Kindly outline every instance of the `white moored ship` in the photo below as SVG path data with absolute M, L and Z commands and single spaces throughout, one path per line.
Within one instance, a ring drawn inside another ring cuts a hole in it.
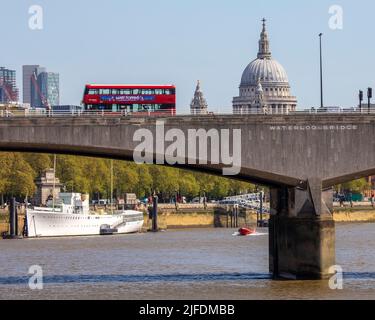
M 109 214 L 102 214 L 91 213 L 89 207 L 89 200 L 87 195 L 82 195 L 79 193 L 60 193 L 58 199 L 49 202 L 47 207 L 40 207 L 28 208 L 26 212 L 26 221 L 27 225 L 26 232 L 28 237 L 44 237 L 67 236 L 81 236 L 90 235 L 135 233 L 141 231 L 144 221 L 142 212 L 130 210 L 115 210 Z

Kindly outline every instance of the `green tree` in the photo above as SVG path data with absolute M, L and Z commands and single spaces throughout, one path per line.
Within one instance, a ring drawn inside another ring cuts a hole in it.
M 346 183 L 342 184 L 340 189 L 342 190 L 354 192 L 359 193 L 361 193 L 367 190 L 371 189 L 371 184 L 364 178 L 356 180 Z
M 207 196 L 209 196 L 213 197 L 212 193 L 214 189 L 215 185 L 215 181 L 216 177 L 208 174 L 200 173 L 194 173 L 194 175 L 199 186 L 199 192 L 202 193 L 205 191 Z
M 182 195 L 184 196 L 191 197 L 191 198 L 196 196 L 199 195 L 200 187 L 194 175 L 188 172 L 182 170 L 181 169 L 179 173 L 180 177 L 178 182 L 179 184 L 178 188 Z
M 85 158 L 84 166 L 83 167 L 83 171 L 89 182 L 89 193 L 93 199 L 96 195 L 98 193 L 103 195 L 107 193 L 109 188 L 110 182 L 110 168 L 108 159 L 89 158 Z
M 66 187 L 66 191 L 73 192 L 79 192 L 84 193 L 89 192 L 90 188 L 90 183 L 87 177 L 87 172 L 84 171 L 85 163 L 88 159 L 84 157 L 75 157 L 63 155 L 59 155 L 57 158 L 56 175 L 60 180 Z
M 151 173 L 150 175 L 149 165 L 137 165 L 136 169 L 138 173 L 138 179 L 139 179 L 138 183 L 136 187 L 136 192 L 139 198 L 144 197 L 149 195 L 151 191 L 153 184 L 153 179 Z
M 6 184 L 5 193 L 14 196 L 22 196 L 20 197 L 32 196 L 35 192 L 35 186 L 34 179 L 35 173 L 31 166 L 23 158 L 21 154 L 17 153 L 12 153 L 7 155 L 11 161 L 11 165 L 10 169 L 8 173 L 8 181 Z
M 230 179 L 230 194 L 233 195 L 237 195 L 250 193 L 254 192 L 256 186 L 250 183 L 232 179 L 231 181 Z
M 136 192 L 137 186 L 139 182 L 139 178 L 137 170 L 137 165 L 133 163 L 124 161 L 114 161 L 114 187 L 117 191 L 117 195 L 121 195 L 125 193 L 131 193 Z
M 149 167 L 150 173 L 153 179 L 152 190 L 162 193 L 163 198 L 171 198 L 179 187 L 179 175 L 178 170 L 168 167 L 158 166 L 154 165 Z
M 1 201 L 1 205 L 3 205 L 4 201 L 4 196 L 8 190 L 7 187 L 8 186 L 10 181 L 9 179 L 12 166 L 12 161 L 13 155 L 10 153 L 1 153 L 0 156 L 0 187 Z
M 229 194 L 230 188 L 230 183 L 228 178 L 218 177 L 212 177 L 214 181 L 214 187 L 212 191 L 211 192 L 213 198 L 217 199 L 221 199 L 225 197 Z
M 24 160 L 32 167 L 36 176 L 35 179 L 37 176 L 41 176 L 44 171 L 52 167 L 52 161 L 51 159 L 53 156 L 45 154 L 28 153 L 24 153 L 23 156 Z

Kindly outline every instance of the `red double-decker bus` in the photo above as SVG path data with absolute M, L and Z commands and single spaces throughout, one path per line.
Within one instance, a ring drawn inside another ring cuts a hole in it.
M 176 115 L 176 89 L 174 85 L 109 85 L 89 84 L 85 86 L 85 90 L 83 98 L 84 110 L 89 111 L 120 112 L 124 114 L 155 114 Z

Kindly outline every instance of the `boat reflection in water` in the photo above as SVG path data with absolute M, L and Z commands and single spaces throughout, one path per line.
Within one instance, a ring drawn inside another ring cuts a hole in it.
M 139 211 L 129 210 L 114 210 L 107 214 L 99 214 L 90 212 L 89 205 L 89 196 L 78 193 L 59 193 L 59 199 L 48 201 L 47 207 L 40 207 L 28 208 L 26 211 L 26 235 L 29 237 L 44 237 L 67 236 L 81 236 L 107 234 L 120 234 L 140 232 L 144 222 L 143 213 Z

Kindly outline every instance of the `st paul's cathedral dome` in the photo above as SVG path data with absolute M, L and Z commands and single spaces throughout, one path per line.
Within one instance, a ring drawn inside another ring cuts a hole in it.
M 282 65 L 273 59 L 270 51 L 268 35 L 266 29 L 266 20 L 263 18 L 263 26 L 259 42 L 259 51 L 256 59 L 249 63 L 243 72 L 239 89 L 239 96 L 233 98 L 233 112 L 239 114 L 265 112 L 269 113 L 282 114 L 287 113 L 296 109 L 297 101 L 296 97 L 291 96 L 289 83 L 287 74 Z

